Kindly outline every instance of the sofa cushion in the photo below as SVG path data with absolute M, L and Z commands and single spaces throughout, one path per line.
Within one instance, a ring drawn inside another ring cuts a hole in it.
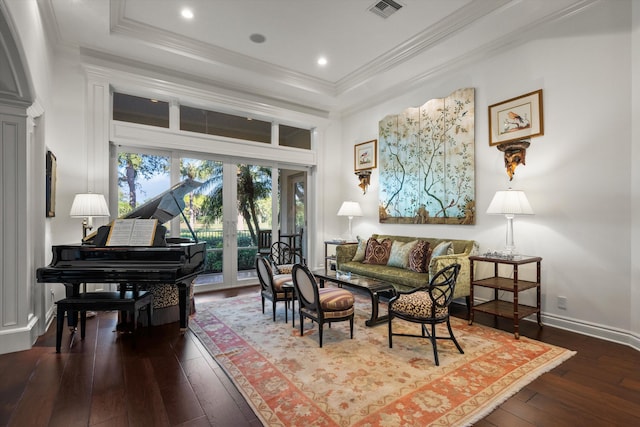
M 431 247 L 429 241 L 418 241 L 416 245 L 413 248 L 409 255 L 408 269 L 420 273 L 424 273 L 428 272 L 428 266 L 432 255 L 431 252 Z
M 392 240 L 388 239 L 385 239 L 380 242 L 374 238 L 370 238 L 368 241 L 365 253 L 365 258 L 363 262 L 364 264 L 385 265 L 387 264 L 390 254 L 392 244 Z
M 449 254 L 449 250 L 453 251 L 453 245 L 451 241 L 445 241 L 447 242 L 442 242 L 437 245 L 433 250 L 431 256 L 434 257 L 441 256 Z
M 365 254 L 368 240 L 365 240 L 359 237 L 358 238 L 358 244 L 355 255 L 354 256 L 352 260 L 352 261 L 363 262 L 365 258 Z
M 407 268 L 409 264 L 409 257 L 411 252 L 415 246 L 419 242 L 415 239 L 414 241 L 408 242 L 393 241 L 391 248 L 389 259 L 387 263 L 388 266 L 396 267 L 401 268 Z

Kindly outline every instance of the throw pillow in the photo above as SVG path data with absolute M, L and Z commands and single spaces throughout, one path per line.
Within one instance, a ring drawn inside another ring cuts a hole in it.
M 408 269 L 416 272 L 423 273 L 428 273 L 428 268 L 432 254 L 431 253 L 430 243 L 427 241 L 418 241 L 413 248 L 409 255 L 409 262 Z
M 365 254 L 365 258 L 363 263 L 367 264 L 386 265 L 388 261 L 390 254 L 392 244 L 392 240 L 388 239 L 384 239 L 382 242 L 378 242 L 375 238 L 370 238 L 367 243 Z
M 435 247 L 432 252 L 432 257 L 435 257 L 449 254 L 449 251 L 453 249 L 453 245 L 451 241 L 447 242 L 442 242 Z
M 408 242 L 393 241 L 388 262 L 387 263 L 388 266 L 403 268 L 403 269 L 408 267 L 409 259 L 409 255 L 411 251 L 418 241 L 416 240 Z
M 353 261 L 360 262 L 364 261 L 365 257 L 365 253 L 367 244 L 367 240 L 361 239 L 363 238 L 358 237 L 358 246 L 355 254 L 352 260 Z

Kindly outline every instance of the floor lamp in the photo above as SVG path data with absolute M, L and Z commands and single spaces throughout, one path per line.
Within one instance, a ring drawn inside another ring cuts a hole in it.
M 363 216 L 361 208 L 358 202 L 348 201 L 342 202 L 342 204 L 337 214 L 339 216 L 348 216 L 349 220 L 349 232 L 348 237 L 349 241 L 354 241 L 352 233 L 352 221 L 353 217 L 358 216 L 358 217 Z
M 507 220 L 506 243 L 505 249 L 503 255 L 515 255 L 515 249 L 513 227 L 513 220 L 516 215 L 533 215 L 534 213 L 524 192 L 517 190 L 512 190 L 511 188 L 506 191 L 497 191 L 492 200 L 487 210 L 487 214 L 501 214 L 505 216 Z

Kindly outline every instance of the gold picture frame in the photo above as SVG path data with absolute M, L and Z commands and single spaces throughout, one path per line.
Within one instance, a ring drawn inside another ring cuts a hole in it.
M 492 146 L 501 144 L 512 141 L 516 141 L 544 135 L 543 116 L 542 89 L 488 106 L 489 120 L 489 145 Z
M 354 145 L 354 170 L 359 171 L 372 169 L 377 167 L 377 139 L 369 141 Z

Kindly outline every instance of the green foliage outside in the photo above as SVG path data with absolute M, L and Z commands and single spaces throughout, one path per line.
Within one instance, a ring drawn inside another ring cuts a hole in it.
M 202 186 L 186 196 L 184 213 L 201 242 L 207 242 L 207 256 L 205 272 L 222 272 L 222 259 L 223 237 L 221 228 L 223 196 L 222 191 L 223 163 L 214 161 L 181 158 L 180 163 L 180 174 L 182 179 L 189 178 L 202 182 Z M 238 164 L 237 169 L 237 190 L 238 212 L 248 230 L 238 230 L 238 271 L 254 269 L 255 257 L 257 253 L 257 236 L 263 225 L 271 222 L 271 169 L 258 166 Z M 118 216 L 124 215 L 140 204 L 136 197 L 136 190 L 142 190 L 141 178 L 148 180 L 154 177 L 165 176 L 169 173 L 170 161 L 169 157 L 135 153 L 118 153 L 118 197 Z M 186 227 L 180 232 L 185 237 L 192 237 Z M 211 226 L 219 227 L 219 230 L 210 230 Z

